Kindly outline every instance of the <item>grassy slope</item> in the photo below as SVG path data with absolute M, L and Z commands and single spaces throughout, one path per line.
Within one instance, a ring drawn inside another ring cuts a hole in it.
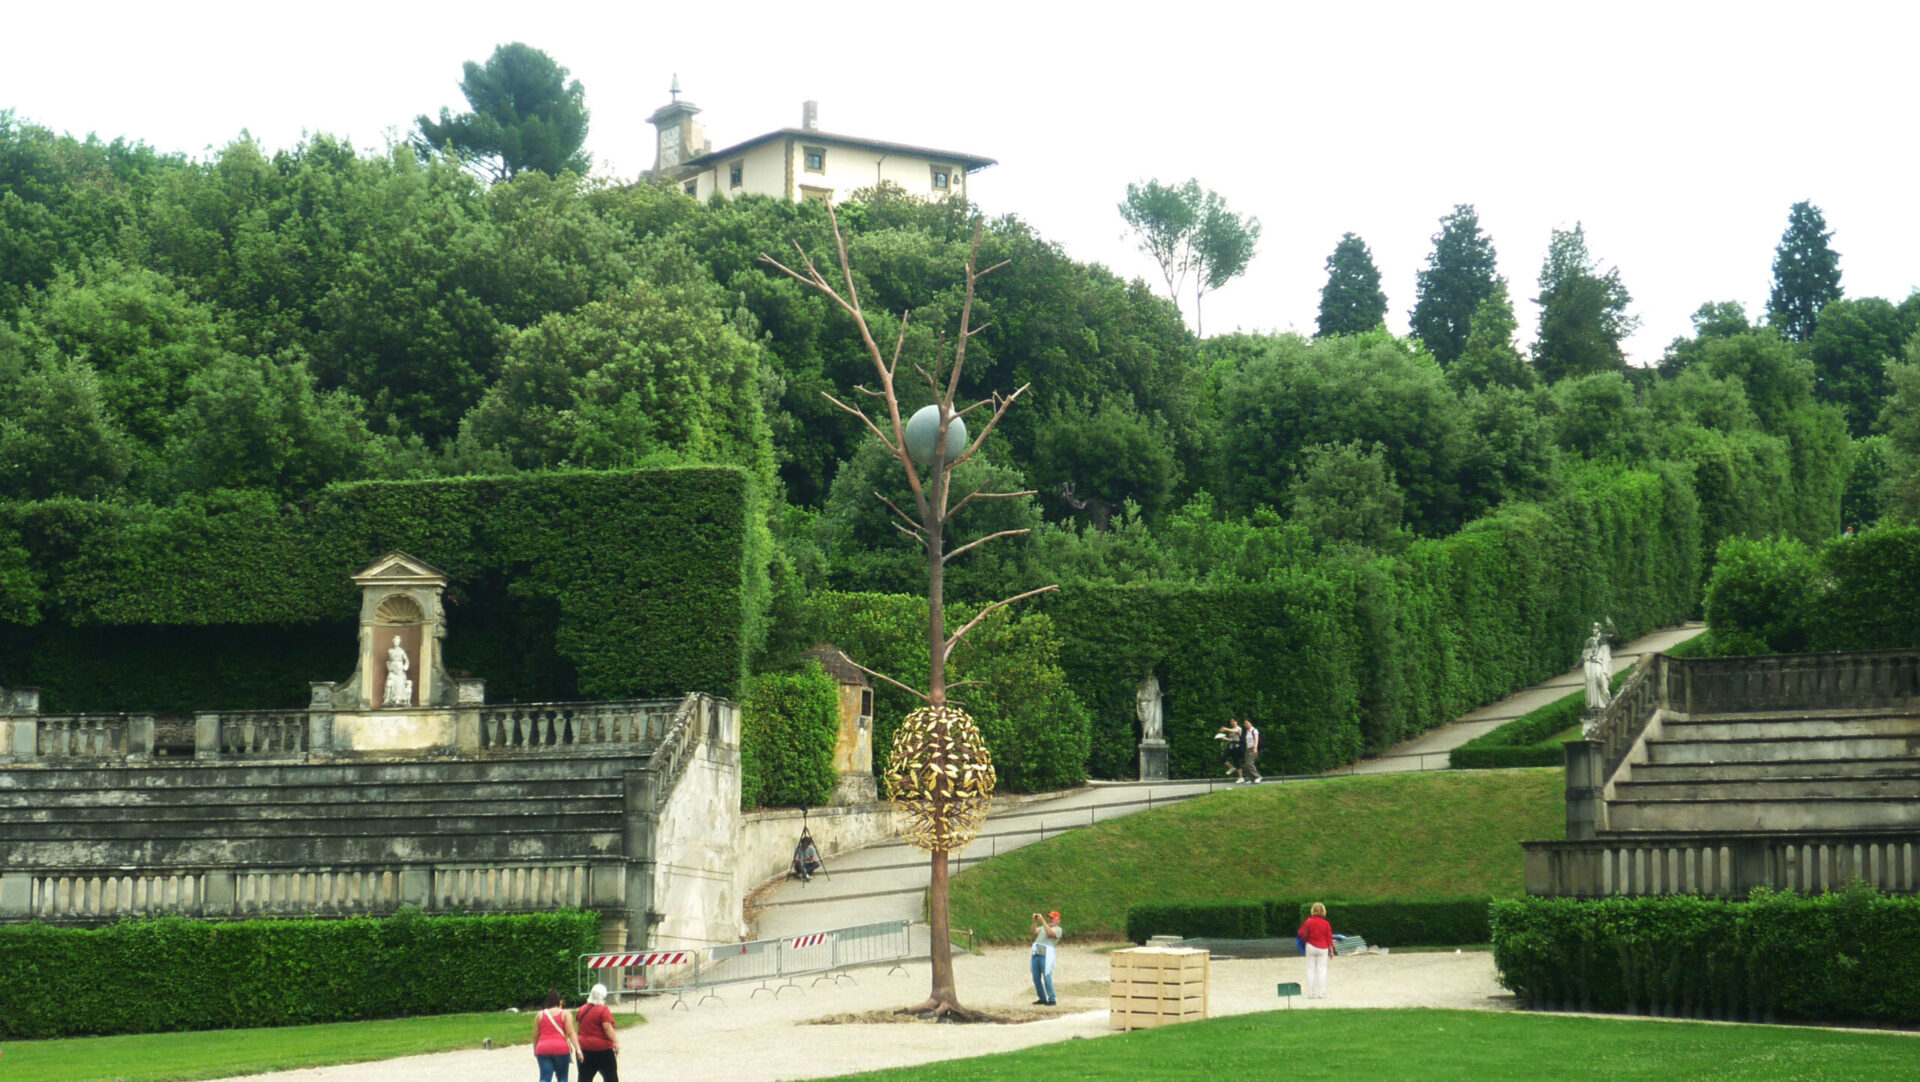
M 1524 888 L 1520 842 L 1564 837 L 1564 776 L 1558 768 L 1496 771 L 1455 771 L 1347 777 L 1240 788 L 1088 827 L 995 858 L 955 876 L 951 888 L 954 928 L 970 928 L 986 942 L 1018 942 L 1028 937 L 1027 914 L 1060 908 L 1070 936 L 1119 940 L 1124 934 L 1126 908 L 1135 902 L 1314 895 L 1352 899 L 1521 893 Z
M 1025 1082 L 1038 1078 L 1120 1082 L 1281 1078 L 1292 1080 L 1366 1080 L 1376 1082 L 1535 1082 L 1541 1079 L 1606 1082 L 1797 1082 L 1801 1080 L 1912 1079 L 1920 1074 L 1920 1038 L 1913 1035 L 1436 1010 L 1293 1010 L 1217 1019 L 1089 1041 L 1062 1042 L 1006 1054 L 849 1076 L 871 1082 Z
M 248 1030 L 203 1031 L 17 1042 L 8 1043 L 0 1060 L 0 1077 L 50 1082 L 95 1082 L 104 1078 L 140 1082 L 205 1079 L 481 1047 L 483 1039 L 491 1038 L 495 1049 L 532 1043 L 532 1014 L 481 1013 Z M 620 1028 L 634 1025 L 640 1020 L 623 1008 L 616 1016 Z

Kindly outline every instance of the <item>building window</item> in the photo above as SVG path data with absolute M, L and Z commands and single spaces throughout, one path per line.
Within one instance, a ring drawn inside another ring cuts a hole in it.
M 821 147 L 804 147 L 804 154 L 805 169 L 809 172 L 824 173 L 825 148 Z
M 818 201 L 825 202 L 830 201 L 833 189 L 801 185 L 799 189 L 803 200 Z
M 950 189 L 950 182 L 951 170 L 944 166 L 933 166 L 931 174 L 932 182 L 932 189 L 943 191 Z
M 698 185 L 697 180 L 692 180 L 685 183 L 684 188 L 685 194 L 697 198 L 698 192 Z
M 864 717 L 871 717 L 873 713 L 873 692 L 869 689 L 862 689 L 861 696 L 860 714 Z
M 731 188 L 740 188 L 743 184 L 743 162 L 736 161 L 729 165 L 729 183 Z

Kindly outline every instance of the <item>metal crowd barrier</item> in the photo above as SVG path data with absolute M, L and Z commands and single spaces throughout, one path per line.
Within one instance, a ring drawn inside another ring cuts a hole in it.
M 776 996 L 787 988 L 801 988 L 796 978 L 813 976 L 812 984 L 853 979 L 841 970 L 860 965 L 893 963 L 888 972 L 904 971 L 900 963 L 911 956 L 910 921 L 901 920 L 705 948 L 584 954 L 579 957 L 579 991 L 583 996 L 593 983 L 605 984 L 612 995 L 674 995 L 674 1007 L 684 1007 L 686 994 L 700 993 L 697 1004 L 723 999 L 713 990 L 722 986 L 759 982 L 749 997 L 767 991 Z

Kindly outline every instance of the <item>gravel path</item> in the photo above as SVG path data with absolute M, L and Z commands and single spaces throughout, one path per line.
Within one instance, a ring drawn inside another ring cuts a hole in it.
M 924 960 L 890 976 L 879 968 L 855 971 L 856 983 L 748 997 L 749 988 L 726 989 L 727 1003 L 674 1011 L 663 1001 L 647 1003 L 648 1024 L 625 1034 L 623 1066 L 631 1076 L 750 1082 L 817 1078 L 987 1054 L 1069 1039 L 1109 1036 L 1106 1002 L 1109 957 L 1105 951 L 1068 945 L 1061 950 L 1055 977 L 1061 1014 L 1024 1025 L 807 1025 L 813 1019 L 911 1004 L 923 998 L 931 980 Z M 1510 1010 L 1511 1002 L 1496 984 L 1489 952 L 1362 955 L 1332 960 L 1327 1000 L 1293 1000 L 1294 1010 L 1397 1006 Z M 527 1082 L 538 1077 L 529 1047 L 467 1051 L 246 1077 L 252 1082 Z M 1212 1016 L 1276 1009 L 1275 982 L 1304 980 L 1304 960 L 1296 958 L 1213 962 L 1209 979 Z M 1027 1007 L 1033 1002 L 1025 948 L 1000 948 L 956 957 L 956 979 L 964 1002 L 981 1007 Z

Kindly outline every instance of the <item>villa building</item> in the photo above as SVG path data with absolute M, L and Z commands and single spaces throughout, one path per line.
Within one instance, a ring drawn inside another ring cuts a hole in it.
M 966 198 L 969 174 L 997 163 L 992 159 L 962 153 L 819 131 L 816 102 L 804 102 L 802 126 L 778 129 L 714 151 L 695 118 L 702 110 L 681 98 L 676 77 L 670 103 L 655 111 L 648 120 L 657 130 L 657 158 L 652 174 L 677 181 L 688 195 L 704 201 L 721 192 L 731 198 L 752 193 L 793 200 L 815 199 L 839 202 L 860 189 L 890 183 L 918 198 Z

